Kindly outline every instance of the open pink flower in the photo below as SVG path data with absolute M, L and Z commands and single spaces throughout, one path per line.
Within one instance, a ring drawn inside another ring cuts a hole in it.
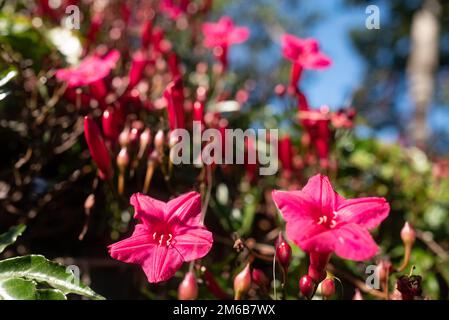
M 56 77 L 58 80 L 67 82 L 70 88 L 89 85 L 105 78 L 115 66 L 120 57 L 120 53 L 116 50 L 113 50 L 103 57 L 99 57 L 95 55 L 84 58 L 78 66 L 71 68 L 57 70 Z
M 190 3 L 190 0 L 161 0 L 159 6 L 160 11 L 164 13 L 166 15 L 171 19 L 173 20 L 177 20 L 181 15 L 185 14 Z
M 303 69 L 324 69 L 331 65 L 331 59 L 319 51 L 319 45 L 317 39 L 310 38 L 302 39 L 286 33 L 282 38 L 282 46 L 283 56 L 293 62 L 291 77 L 291 85 L 295 86 L 300 78 Z
M 342 258 L 359 261 L 371 258 L 378 252 L 378 247 L 368 231 L 379 225 L 389 215 L 389 205 L 384 198 L 371 197 L 352 199 L 345 199 L 334 191 L 328 178 L 320 174 L 312 177 L 301 191 L 273 191 L 273 199 L 287 223 L 286 227 L 287 235 L 303 250 L 310 253 L 329 253 L 334 252 Z
M 217 23 L 203 23 L 202 28 L 204 36 L 204 41 L 203 43 L 205 47 L 214 49 L 214 53 L 226 69 L 227 64 L 227 55 L 229 46 L 245 42 L 249 37 L 250 32 L 248 28 L 235 26 L 232 19 L 228 16 L 223 16 Z
M 134 194 L 131 198 L 131 203 L 135 209 L 134 217 L 141 221 L 136 226 L 134 232 L 130 237 L 109 246 L 109 252 L 112 258 L 128 263 L 132 263 L 141 265 L 150 283 L 165 281 L 171 278 L 183 263 L 204 257 L 211 249 L 213 241 L 212 233 L 205 228 L 201 221 L 201 209 L 200 194 L 196 192 L 191 192 L 182 195 L 166 203 L 141 194 Z

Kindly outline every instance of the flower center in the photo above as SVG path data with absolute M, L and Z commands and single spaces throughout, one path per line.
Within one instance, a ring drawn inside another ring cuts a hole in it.
M 332 214 L 331 218 L 327 215 L 323 215 L 318 218 L 317 224 L 325 226 L 328 228 L 333 229 L 337 224 L 337 219 L 336 221 L 337 215 L 338 214 L 334 211 Z
M 168 233 L 154 232 L 152 235 L 152 239 L 160 246 L 164 246 L 169 247 L 172 243 L 173 238 L 173 234 L 172 233 Z

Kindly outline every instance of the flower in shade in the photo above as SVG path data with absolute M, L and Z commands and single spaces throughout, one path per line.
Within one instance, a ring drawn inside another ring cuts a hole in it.
M 113 172 L 110 155 L 102 136 L 100 130 L 94 121 L 90 117 L 86 116 L 84 119 L 84 132 L 86 141 L 91 155 L 99 170 L 99 174 L 101 178 L 105 179 L 109 179 L 113 176 Z
M 284 34 L 281 40 L 282 42 L 282 48 L 283 56 L 293 62 L 291 78 L 291 85 L 295 86 L 301 75 L 303 69 L 322 69 L 331 65 L 331 59 L 319 51 L 319 45 L 317 39 L 310 38 L 302 39 L 289 34 Z
M 248 28 L 235 26 L 232 19 L 228 16 L 224 16 L 216 23 L 207 22 L 202 24 L 202 29 L 204 36 L 204 41 L 203 43 L 205 47 L 214 49 L 214 53 L 224 66 L 225 68 L 227 65 L 227 54 L 229 46 L 245 42 L 249 37 L 250 32 Z
M 319 174 L 310 178 L 303 190 L 293 191 L 273 191 L 273 199 L 287 223 L 286 228 L 287 236 L 304 251 L 311 253 L 329 253 L 334 252 L 342 258 L 359 261 L 366 260 L 374 256 L 378 251 L 378 247 L 368 231 L 379 225 L 389 215 L 389 205 L 384 198 L 372 197 L 349 199 L 344 198 L 334 191 L 328 178 Z
M 92 84 L 107 77 L 116 64 L 120 57 L 120 53 L 116 50 L 112 50 L 103 57 L 100 57 L 95 55 L 84 58 L 78 66 L 66 69 L 59 69 L 56 73 L 56 78 L 61 81 L 65 81 L 70 88 L 83 86 Z
M 213 241 L 212 233 L 205 228 L 201 220 L 201 207 L 200 194 L 196 192 L 191 192 L 182 195 L 166 203 L 141 194 L 134 194 L 131 198 L 131 203 L 136 211 L 134 217 L 139 220 L 132 235 L 128 238 L 113 244 L 109 246 L 109 252 L 112 258 L 128 263 L 132 263 L 141 265 L 150 283 L 165 281 L 171 278 L 184 262 L 192 261 L 203 257 L 210 251 Z

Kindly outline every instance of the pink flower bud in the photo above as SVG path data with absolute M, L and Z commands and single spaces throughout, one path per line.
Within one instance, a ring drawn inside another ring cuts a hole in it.
M 118 167 L 121 172 L 124 172 L 128 166 L 130 162 L 130 158 L 126 147 L 123 147 L 120 151 L 117 157 L 116 162 Z
M 178 288 L 178 299 L 181 300 L 193 300 L 197 299 L 198 295 L 198 289 L 197 280 L 195 276 L 194 272 L 190 271 L 185 276 Z
M 315 292 L 316 288 L 316 284 L 314 280 L 309 276 L 307 275 L 305 275 L 301 277 L 299 282 L 299 286 L 301 294 L 305 296 L 307 299 L 311 299 L 313 296 Z
M 156 134 L 155 138 L 154 139 L 154 145 L 157 151 L 162 154 L 163 152 L 164 147 L 165 143 L 165 136 L 163 131 L 161 130 L 159 130 Z
M 252 273 L 252 279 L 255 284 L 262 288 L 265 288 L 269 286 L 270 282 L 270 281 L 263 271 L 259 269 L 253 268 Z
M 321 293 L 324 297 L 328 298 L 332 297 L 335 293 L 335 283 L 334 279 L 330 278 L 327 278 L 321 282 Z
M 353 300 L 364 300 L 362 295 L 359 289 L 356 288 L 355 291 L 355 293 L 352 299 Z
M 383 259 L 378 263 L 377 268 L 379 279 L 383 284 L 386 281 L 387 277 L 393 270 L 393 268 L 391 262 L 387 260 Z
M 285 86 L 281 84 L 280 84 L 276 85 L 276 86 L 274 90 L 276 95 L 281 96 L 283 96 L 285 94 L 286 90 Z
M 238 273 L 234 279 L 234 284 L 235 300 L 240 300 L 246 293 L 250 288 L 251 284 L 251 275 L 250 264 L 248 263 L 242 271 L 239 274 Z
M 110 155 L 108 150 L 101 135 L 100 131 L 98 127 L 95 123 L 90 117 L 86 116 L 84 119 L 84 132 L 86 140 L 90 153 L 100 172 L 100 177 L 107 179 L 112 178 L 113 174 Z
M 119 144 L 123 147 L 127 146 L 130 142 L 130 131 L 129 127 L 127 127 L 120 133 L 119 138 Z
M 406 246 L 412 246 L 416 239 L 416 233 L 415 231 L 409 222 L 405 222 L 400 234 L 403 242 Z
M 292 253 L 291 247 L 290 246 L 285 240 L 280 232 L 276 245 L 276 257 L 279 262 L 284 269 L 287 270 L 290 264 Z

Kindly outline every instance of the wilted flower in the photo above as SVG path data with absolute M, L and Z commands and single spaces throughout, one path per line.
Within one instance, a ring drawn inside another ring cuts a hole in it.
M 131 198 L 131 203 L 135 209 L 135 219 L 139 220 L 132 235 L 128 238 L 113 244 L 108 247 L 112 258 L 128 263 L 132 263 L 141 265 L 150 283 L 165 281 L 171 278 L 183 263 L 204 257 L 211 249 L 213 240 L 212 235 L 203 225 L 201 221 L 201 195 L 196 192 L 190 192 L 182 195 L 166 203 L 142 194 L 134 194 Z

